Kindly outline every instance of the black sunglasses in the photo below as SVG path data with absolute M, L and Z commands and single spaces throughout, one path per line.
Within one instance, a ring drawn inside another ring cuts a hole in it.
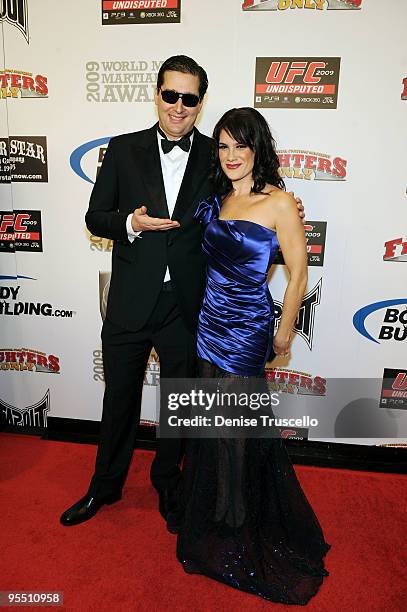
M 174 90 L 161 90 L 161 96 L 164 102 L 171 104 L 176 104 L 180 98 L 182 100 L 182 104 L 186 107 L 196 107 L 200 100 L 198 96 L 194 94 L 186 93 L 180 93 Z

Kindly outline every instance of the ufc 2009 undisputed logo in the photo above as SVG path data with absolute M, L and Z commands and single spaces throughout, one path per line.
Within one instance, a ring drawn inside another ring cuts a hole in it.
M 320 303 L 321 295 L 322 279 L 320 279 L 313 289 L 308 292 L 303 299 L 293 331 L 304 339 L 310 350 L 312 350 L 314 327 L 316 308 Z M 275 328 L 276 332 L 282 315 L 282 309 L 283 303 L 274 299 Z
M 159 23 L 179 23 L 181 15 L 181 0 L 102 0 L 101 4 L 102 8 L 102 25 L 109 25 Z
M 384 370 L 380 401 L 380 406 L 389 409 L 407 409 L 407 370 L 390 368 L 385 368 Z
M 288 9 L 313 10 L 321 11 L 324 10 L 360 10 L 362 4 L 362 0 L 244 0 L 243 2 L 242 9 L 248 11 L 257 11 L 261 10 L 276 11 L 284 11 Z
M 38 427 L 42 428 L 47 427 L 47 414 L 50 409 L 50 394 L 48 389 L 43 398 L 37 403 L 21 408 L 11 405 L 0 398 L 0 422 L 8 425 L 22 427 Z
M 47 142 L 45 136 L 11 136 L 7 138 L 0 138 L 0 182 L 48 182 L 48 173 Z
M 14 69 L 0 70 L 0 99 L 14 98 L 48 98 L 48 80 L 45 75 Z
M 106 103 L 125 102 L 136 103 L 153 101 L 158 72 L 163 62 L 162 60 L 118 60 L 114 61 L 106 60 L 104 61 L 87 61 L 86 66 L 86 98 L 88 102 L 101 102 Z
M 27 210 L 14 210 L 13 212 L 7 211 L 0 211 L 0 253 L 22 251 L 35 253 L 42 252 L 42 234 L 41 211 Z
M 254 107 L 259 108 L 306 108 L 337 109 L 337 104 L 340 67 L 340 57 L 318 58 L 280 58 L 258 57 L 256 61 Z
M 29 43 L 28 16 L 28 0 L 0 0 L 0 21 L 5 21 L 16 27 L 21 32 L 28 43 Z
M 324 261 L 326 234 L 327 222 L 321 221 L 307 221 L 304 227 L 307 243 L 308 266 L 323 266 Z M 273 263 L 278 264 L 285 265 L 285 263 L 282 251 L 280 248 Z

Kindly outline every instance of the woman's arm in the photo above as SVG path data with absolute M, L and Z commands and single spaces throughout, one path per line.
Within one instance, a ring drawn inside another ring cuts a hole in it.
M 289 194 L 282 192 L 275 195 L 276 225 L 277 236 L 290 277 L 284 297 L 281 320 L 274 338 L 274 350 L 277 355 L 287 354 L 291 341 L 292 332 L 306 288 L 308 275 L 306 241 L 304 228 L 301 220 L 298 215 L 297 204 L 294 198 Z

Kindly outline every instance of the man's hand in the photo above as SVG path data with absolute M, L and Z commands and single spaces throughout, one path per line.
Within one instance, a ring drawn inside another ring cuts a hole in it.
M 134 210 L 131 221 L 131 224 L 134 231 L 163 231 L 171 229 L 178 228 L 180 225 L 178 221 L 174 221 L 170 219 L 165 219 L 150 217 L 147 213 L 147 206 L 142 206 Z
M 299 216 L 303 224 L 305 224 L 305 211 L 301 198 L 295 196 L 293 191 L 287 192 L 290 194 L 294 197 L 297 203 L 297 207 Z

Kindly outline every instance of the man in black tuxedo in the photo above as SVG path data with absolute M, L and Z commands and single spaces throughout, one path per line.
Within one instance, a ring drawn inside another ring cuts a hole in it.
M 165 61 L 159 70 L 155 98 L 160 122 L 149 129 L 112 138 L 92 192 L 86 218 L 87 227 L 93 234 L 115 240 L 112 255 L 112 271 L 106 315 L 102 331 L 103 358 L 106 388 L 104 396 L 100 438 L 94 474 L 87 494 L 61 515 L 61 523 L 66 526 L 74 525 L 92 518 L 102 505 L 119 501 L 131 460 L 139 421 L 144 374 L 152 346 L 159 356 L 161 376 L 167 378 L 189 378 L 195 375 L 197 321 L 205 283 L 205 263 L 201 247 L 201 225 L 192 218 L 197 204 L 213 192 L 209 179 L 210 157 L 213 141 L 199 132 L 194 125 L 201 108 L 208 84 L 206 72 L 193 60 L 185 56 L 174 56 Z M 151 468 L 151 480 L 159 495 L 159 510 L 169 526 L 176 507 L 176 492 L 182 448 L 180 439 L 162 439 L 158 441 L 157 452 Z M 299 202 L 300 216 L 303 208 Z

